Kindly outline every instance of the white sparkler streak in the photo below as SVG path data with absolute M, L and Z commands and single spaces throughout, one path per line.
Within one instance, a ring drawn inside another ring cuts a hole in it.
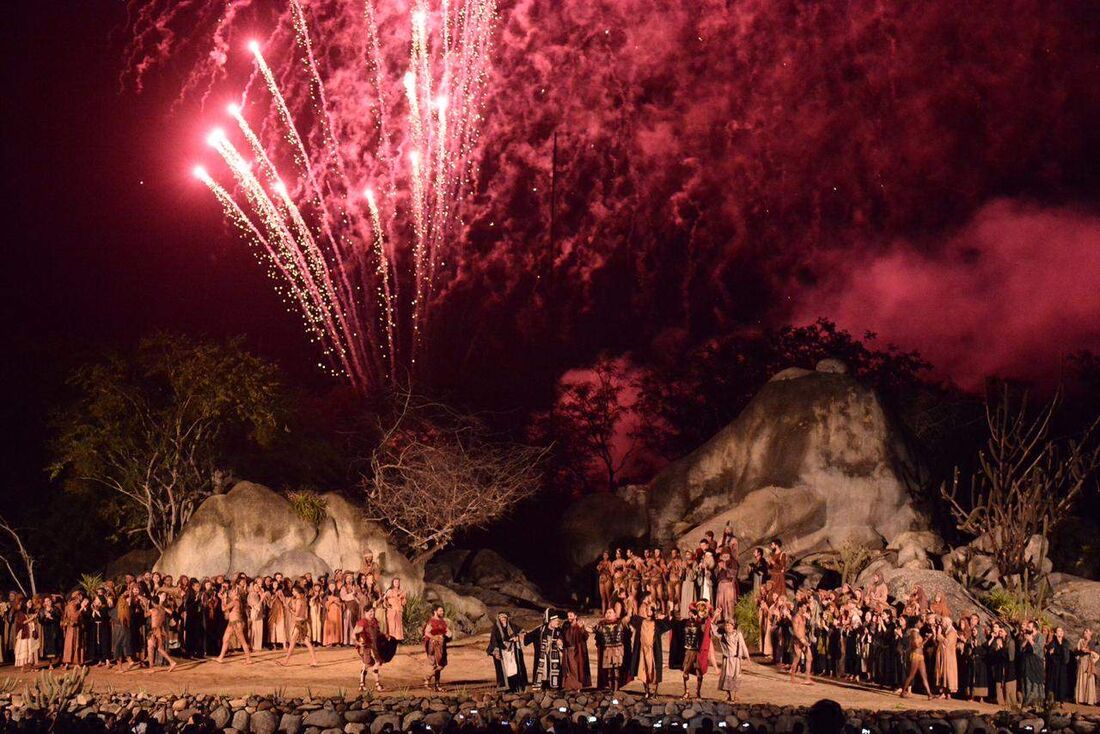
M 384 233 L 374 191 L 368 187 L 365 192 L 372 226 L 374 244 L 377 263 L 377 274 L 381 283 L 381 288 L 385 310 L 384 320 L 387 336 L 390 367 L 390 376 L 396 371 L 394 333 L 394 310 L 393 297 L 390 286 L 390 261 L 385 251 Z

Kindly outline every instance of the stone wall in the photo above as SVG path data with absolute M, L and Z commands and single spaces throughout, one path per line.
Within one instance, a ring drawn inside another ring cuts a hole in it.
M 69 705 L 69 713 L 78 718 L 94 716 L 109 720 L 146 715 L 158 720 L 169 731 L 177 731 L 196 715 L 226 734 L 349 734 L 407 730 L 419 724 L 438 732 L 450 723 L 507 722 L 514 725 L 536 719 L 545 728 L 564 717 L 583 723 L 593 716 L 606 721 L 620 715 L 645 727 L 662 726 L 656 731 L 709 729 L 760 734 L 799 734 L 806 731 L 805 709 L 778 705 L 739 705 L 710 700 L 688 701 L 647 701 L 635 695 L 594 691 L 570 694 L 531 691 L 512 694 L 485 692 L 469 695 L 439 694 L 430 697 L 393 695 L 383 698 L 283 698 L 261 697 L 231 698 L 207 695 L 154 696 L 126 693 L 83 694 Z M 1048 715 L 1048 721 L 1026 712 L 1003 712 L 989 716 L 961 709 L 952 711 L 850 710 L 846 712 L 855 731 L 867 730 L 875 734 L 925 734 L 938 728 L 951 734 L 998 734 L 1026 730 L 1056 734 L 1094 734 L 1100 724 L 1100 712 Z M 16 720 L 36 715 L 23 710 L 20 694 L 0 694 L 0 711 Z

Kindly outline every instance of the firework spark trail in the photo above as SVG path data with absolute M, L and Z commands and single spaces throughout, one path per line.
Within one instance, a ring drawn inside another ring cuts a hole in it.
M 210 143 L 220 154 L 244 192 L 250 204 L 259 215 L 267 230 L 283 244 L 283 255 L 288 260 L 289 270 L 292 275 L 290 285 L 302 292 L 307 321 L 326 335 L 329 342 L 328 349 L 336 352 L 346 373 L 350 375 L 357 374 L 341 337 L 341 333 L 334 318 L 329 289 L 317 285 L 317 281 L 325 282 L 326 272 L 314 272 L 317 266 L 294 238 L 279 209 L 255 176 L 247 163 L 224 134 L 219 131 L 211 135 Z
M 387 73 L 376 11 L 368 2 L 361 16 L 366 48 L 352 55 L 366 62 L 362 80 L 377 90 L 364 95 L 376 102 L 374 118 L 363 119 L 355 100 L 329 94 L 313 41 L 310 21 L 300 0 L 291 0 L 267 43 L 276 48 L 288 43 L 293 53 L 283 57 L 278 78 L 255 40 L 249 45 L 255 68 L 249 80 L 262 81 L 268 92 L 270 118 L 278 124 L 257 134 L 237 104 L 227 108 L 254 160 L 247 161 L 222 132 L 210 140 L 231 174 L 244 207 L 205 171 L 202 179 L 222 205 L 228 219 L 264 252 L 304 319 L 333 368 L 361 389 L 398 377 L 403 366 L 414 371 L 435 287 L 440 259 L 457 209 L 456 194 L 464 189 L 469 174 L 485 68 L 488 36 L 496 18 L 494 0 L 442 0 L 442 11 L 433 16 L 426 0 L 415 1 L 408 18 L 408 66 L 396 84 L 408 106 L 404 116 L 389 113 L 401 100 L 386 99 Z M 280 175 L 279 161 L 291 161 L 302 185 L 292 189 Z M 348 77 L 342 76 L 339 89 L 348 93 Z M 353 207 L 351 199 L 362 196 L 366 204 Z M 434 47 L 430 30 L 434 25 L 438 35 Z M 403 134 L 392 122 L 405 122 Z M 336 59 L 347 50 L 338 46 Z

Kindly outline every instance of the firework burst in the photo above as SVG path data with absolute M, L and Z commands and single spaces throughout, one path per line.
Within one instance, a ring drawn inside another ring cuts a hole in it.
M 291 0 L 276 13 L 241 0 L 228 3 L 166 4 L 162 12 L 146 3 L 132 11 L 134 38 L 129 67 L 139 88 L 148 70 L 196 42 L 182 32 L 187 23 L 210 32 L 214 45 L 188 72 L 182 95 L 201 93 L 205 103 L 219 87 L 234 87 L 234 54 L 250 61 L 247 76 L 236 83 L 240 99 L 225 108 L 233 130 L 214 129 L 206 140 L 221 161 L 216 167 L 198 166 L 193 173 L 218 199 L 228 220 L 255 249 L 288 305 L 300 313 L 311 338 L 321 346 L 326 366 L 360 389 L 415 375 L 418 352 L 422 350 L 432 303 L 459 217 L 458 208 L 470 188 L 496 14 L 495 0 L 416 1 L 399 12 L 389 4 L 330 2 Z M 273 29 L 263 38 L 243 38 L 246 26 L 261 24 Z

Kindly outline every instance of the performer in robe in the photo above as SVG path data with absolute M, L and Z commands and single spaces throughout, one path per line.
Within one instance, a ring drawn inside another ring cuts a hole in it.
M 769 582 L 770 591 L 780 597 L 786 597 L 786 573 L 789 563 L 787 554 L 782 548 L 782 539 L 774 538 L 769 545 L 770 554 L 768 558 Z
M 734 617 L 723 621 L 715 620 L 712 629 L 711 661 L 720 671 L 718 688 L 727 693 L 727 701 L 734 702 L 741 683 L 743 661 L 749 661 L 750 657 L 747 645 Z M 716 656 L 720 654 L 722 658 L 720 664 Z
M 638 616 L 631 619 L 632 635 L 632 642 L 630 660 L 630 677 L 642 682 L 645 699 L 658 694 L 660 684 L 663 678 L 664 666 L 662 644 L 662 635 L 673 627 L 673 622 L 665 618 L 665 614 L 655 615 L 653 605 L 643 604 L 640 608 Z
M 66 605 L 62 618 L 62 626 L 64 630 L 64 645 L 61 661 L 64 668 L 71 666 L 78 667 L 84 665 L 85 655 L 85 643 L 84 639 L 88 606 L 88 602 L 79 591 L 75 591 Z
M 715 599 L 714 580 L 714 573 L 716 562 L 714 554 L 709 550 L 704 550 L 695 567 L 695 600 L 711 602 Z
M 725 618 L 729 619 L 735 617 L 735 609 L 737 602 L 737 572 L 732 559 L 728 554 L 724 553 L 718 562 L 716 574 L 716 593 L 715 604 L 717 608 Z
M 1052 637 L 1045 647 L 1046 679 L 1046 693 L 1056 701 L 1061 702 L 1072 702 L 1074 695 L 1074 687 L 1070 680 L 1070 669 L 1072 658 L 1071 648 L 1062 627 L 1056 627 Z
M 1093 643 L 1093 630 L 1085 629 L 1076 646 L 1075 653 L 1077 660 L 1075 694 L 1075 703 L 1092 706 L 1097 704 L 1097 671 L 1100 654 Z
M 523 652 L 523 634 L 511 623 L 510 614 L 501 611 L 491 631 L 489 643 L 486 651 L 493 659 L 498 689 L 513 692 L 521 691 L 529 684 Z
M 405 637 L 403 626 L 403 616 L 407 601 L 407 593 L 401 586 L 401 578 L 394 577 L 383 598 L 383 605 L 385 609 L 386 629 L 388 635 L 401 642 Z
M 292 588 L 291 597 L 287 604 L 287 611 L 292 621 L 292 626 L 285 658 L 277 663 L 283 666 L 287 665 L 296 646 L 300 642 L 304 642 L 310 657 L 310 666 L 316 668 L 318 664 L 311 638 L 309 615 L 309 604 L 301 587 L 296 585 Z
M 379 622 L 374 614 L 366 614 L 357 621 L 353 633 L 353 640 L 362 664 L 358 689 L 365 692 L 368 670 L 374 678 L 376 689 L 381 692 L 385 690 L 380 678 L 381 666 L 392 659 L 396 651 L 397 640 L 383 633 L 380 628 Z M 445 641 L 443 654 L 445 666 Z
M 762 590 L 768 571 L 768 566 L 764 549 L 756 546 L 753 550 L 753 558 L 749 567 L 749 575 L 751 579 L 753 592 L 759 596 L 766 595 Z
M 694 605 L 688 618 L 682 622 L 681 636 L 683 653 L 682 662 L 683 691 L 682 698 L 690 699 L 688 687 L 690 677 L 695 675 L 696 681 L 695 697 L 700 698 L 703 679 L 708 667 L 710 656 L 710 620 L 711 614 L 709 605 L 704 599 Z
M 578 617 L 575 611 L 569 610 L 563 629 L 563 643 L 564 643 L 562 668 L 563 686 L 564 690 L 577 691 L 592 686 L 588 647 L 587 641 L 589 634 L 588 630 Z
M 342 644 L 343 640 L 342 634 L 343 624 L 343 603 L 335 583 L 330 582 L 324 599 L 324 617 L 323 644 L 330 647 Z
M 442 671 L 447 666 L 447 644 L 452 638 L 442 605 L 436 605 L 433 609 L 432 614 L 422 630 L 422 634 L 425 651 L 430 667 L 430 673 L 425 679 L 425 687 L 438 691 L 443 690 L 440 684 Z
M 29 603 L 17 596 L 11 607 L 15 610 L 12 625 L 14 640 L 14 665 L 25 671 L 31 670 L 38 665 L 39 636 L 36 615 L 33 609 L 28 610 Z
M 1029 621 L 1024 624 L 1018 648 L 1018 657 L 1020 669 L 1019 683 L 1022 702 L 1025 706 L 1040 703 L 1045 699 L 1045 675 L 1043 655 L 1043 640 L 1034 622 Z
M 544 689 L 560 689 L 562 685 L 562 663 L 564 644 L 562 625 L 564 614 L 547 609 L 544 614 L 544 623 L 537 628 L 526 633 L 524 637 L 524 644 L 534 646 L 534 684 Z
M 951 698 L 958 689 L 958 663 L 957 659 L 958 641 L 958 634 L 951 617 L 942 617 L 936 631 L 936 684 L 941 698 Z
M 596 640 L 598 665 L 597 688 L 617 691 L 626 681 L 626 648 L 627 636 L 625 632 L 625 625 L 629 620 L 629 615 L 620 619 L 614 609 L 609 609 L 594 629 L 594 635 Z

